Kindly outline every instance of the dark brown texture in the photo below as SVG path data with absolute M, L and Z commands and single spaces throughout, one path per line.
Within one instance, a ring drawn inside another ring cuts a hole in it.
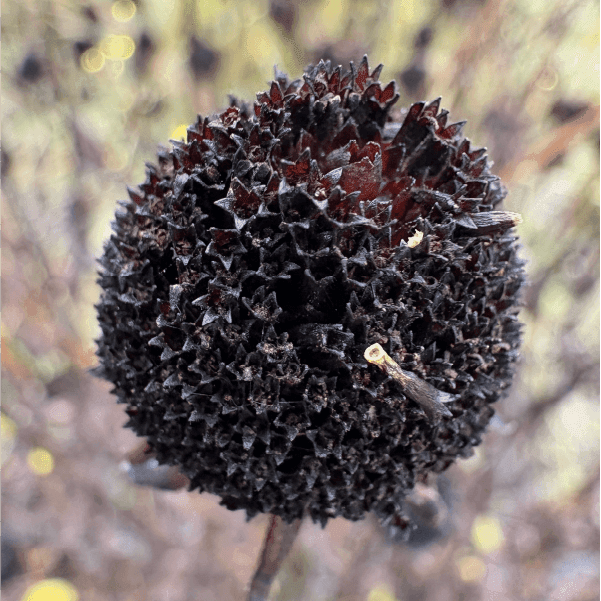
M 227 111 L 189 127 L 188 140 L 159 155 L 159 164 L 117 214 L 113 234 L 104 251 L 100 283 L 104 291 L 97 310 L 103 335 L 99 342 L 100 374 L 114 383 L 118 400 L 128 406 L 129 427 L 148 440 L 160 461 L 178 465 L 194 488 L 218 494 L 228 509 L 244 508 L 249 516 L 268 511 L 290 521 L 307 515 L 322 523 L 339 515 L 355 520 L 372 511 L 384 522 L 402 523 L 402 502 L 418 477 L 446 469 L 456 457 L 469 455 L 493 413 L 492 405 L 510 383 L 520 338 L 516 312 L 523 274 L 514 237 L 504 231 L 515 222 L 494 217 L 506 191 L 489 171 L 484 150 L 474 150 L 462 134 L 463 123 L 450 124 L 438 101 L 414 104 L 405 114 L 390 111 L 397 98 L 394 83 L 379 84 L 380 66 L 371 72 L 366 58 L 347 72 L 323 62 L 306 72 L 303 80 L 290 81 L 281 72 L 252 107 L 234 102 Z M 399 364 L 441 391 L 456 394 L 447 418 L 431 422 L 393 380 L 365 362 L 363 351 L 378 341 Z M 424 240 L 413 249 L 406 242 L 418 230 Z

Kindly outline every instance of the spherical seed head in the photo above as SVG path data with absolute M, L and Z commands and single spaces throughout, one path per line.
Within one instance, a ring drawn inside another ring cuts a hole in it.
M 159 162 L 118 213 L 101 261 L 99 319 L 103 334 L 98 342 L 99 373 L 112 382 L 119 401 L 127 405 L 128 427 L 147 439 L 161 462 L 176 464 L 192 481 L 191 487 L 219 495 L 227 508 L 281 515 L 287 522 L 305 515 L 324 524 L 333 516 L 360 519 L 370 510 L 386 523 L 403 525 L 402 501 L 419 477 L 446 469 L 457 457 L 469 455 L 493 414 L 492 406 L 511 382 L 521 330 L 516 317 L 518 293 L 524 277 L 511 229 L 516 220 L 497 209 L 506 192 L 490 172 L 484 150 L 475 150 L 461 134 L 462 124 L 447 124 L 447 111 L 439 110 L 439 100 L 394 113 L 395 84 L 381 85 L 365 59 L 347 72 L 322 61 L 294 82 L 278 72 L 268 91 L 258 95 L 253 107 L 233 100 L 230 109 L 190 126 L 187 141 L 159 154 Z M 365 360 L 364 351 L 377 342 L 395 362 L 441 391 L 456 395 L 448 407 L 453 415 L 432 421 L 405 393 L 399 383 Z

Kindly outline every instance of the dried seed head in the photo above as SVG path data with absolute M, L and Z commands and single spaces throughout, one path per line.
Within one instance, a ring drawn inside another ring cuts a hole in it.
M 99 319 L 103 334 L 98 342 L 99 373 L 112 382 L 119 402 L 127 404 L 128 426 L 148 440 L 159 461 L 178 465 L 193 487 L 219 495 L 226 508 L 277 514 L 288 521 L 307 515 L 325 524 L 332 516 L 360 519 L 371 510 L 387 524 L 406 525 L 401 503 L 419 477 L 446 469 L 457 457 L 469 455 L 494 412 L 492 407 L 510 383 L 520 339 L 516 300 L 524 275 L 511 229 L 518 217 L 498 210 L 506 191 L 489 170 L 484 150 L 473 149 L 461 133 L 463 123 L 450 124 L 438 101 L 416 103 L 406 111 L 392 111 L 398 97 L 394 82 L 384 86 L 378 81 L 381 66 L 371 72 L 366 58 L 347 72 L 324 61 L 293 82 L 278 71 L 269 91 L 259 94 L 253 107 L 233 99 L 230 108 L 189 128 L 187 142 L 176 142 L 172 152 L 160 152 L 158 167 L 150 166 L 146 180 L 122 206 L 101 260 Z M 365 360 L 364 351 L 377 342 L 402 375 L 395 378 Z

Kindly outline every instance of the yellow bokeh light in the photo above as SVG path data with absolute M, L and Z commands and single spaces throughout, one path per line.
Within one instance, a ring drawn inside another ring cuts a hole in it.
M 536 81 L 536 85 L 542 90 L 547 91 L 551 91 L 556 87 L 559 82 L 559 75 L 556 70 L 548 68 L 538 77 Z
M 79 601 L 79 594 L 76 588 L 68 581 L 60 578 L 53 578 L 44 580 L 29 587 L 23 596 L 21 601 Z
M 41 447 L 37 447 L 30 450 L 27 455 L 27 463 L 32 472 L 38 475 L 48 475 L 54 470 L 54 459 L 51 453 L 47 450 Z
M 471 535 L 472 544 L 480 551 L 484 553 L 490 553 L 500 548 L 504 541 L 504 537 L 501 525 L 498 519 L 488 516 L 481 515 L 476 517 L 472 526 Z
M 99 71 L 104 67 L 105 61 L 105 56 L 98 48 L 92 47 L 82 54 L 80 58 L 80 64 L 83 70 L 89 73 L 95 73 Z
M 457 566 L 461 580 L 465 582 L 480 582 L 485 576 L 487 571 L 486 566 L 480 558 L 473 556 L 468 556 L 458 559 Z
M 395 601 L 395 597 L 393 593 L 389 587 L 383 585 L 379 585 L 370 590 L 366 601 Z
M 180 125 L 174 129 L 170 137 L 170 139 L 175 140 L 182 140 L 186 141 L 187 139 L 187 129 L 188 125 L 184 124 L 185 125 Z
M 131 57 L 135 50 L 135 42 L 129 35 L 123 35 L 111 34 L 103 39 L 100 44 L 100 48 L 105 57 L 110 60 L 125 60 Z
M 120 22 L 126 22 L 133 18 L 136 12 L 136 6 L 134 2 L 130 0 L 118 0 L 112 3 L 111 12 L 114 19 Z
M 9 457 L 14 447 L 17 430 L 16 423 L 2 412 L 0 421 L 1 435 L 1 461 L 3 465 Z

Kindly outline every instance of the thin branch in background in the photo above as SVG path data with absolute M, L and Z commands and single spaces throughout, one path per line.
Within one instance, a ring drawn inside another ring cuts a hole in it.
M 499 174 L 503 181 L 512 181 L 518 167 L 524 163 L 531 165 L 532 170 L 541 170 L 550 164 L 559 155 L 564 154 L 577 136 L 587 136 L 599 128 L 600 108 L 591 106 L 581 115 L 576 119 L 552 131 L 545 137 L 534 142 L 524 154 L 515 156 L 513 161 L 505 166 Z

